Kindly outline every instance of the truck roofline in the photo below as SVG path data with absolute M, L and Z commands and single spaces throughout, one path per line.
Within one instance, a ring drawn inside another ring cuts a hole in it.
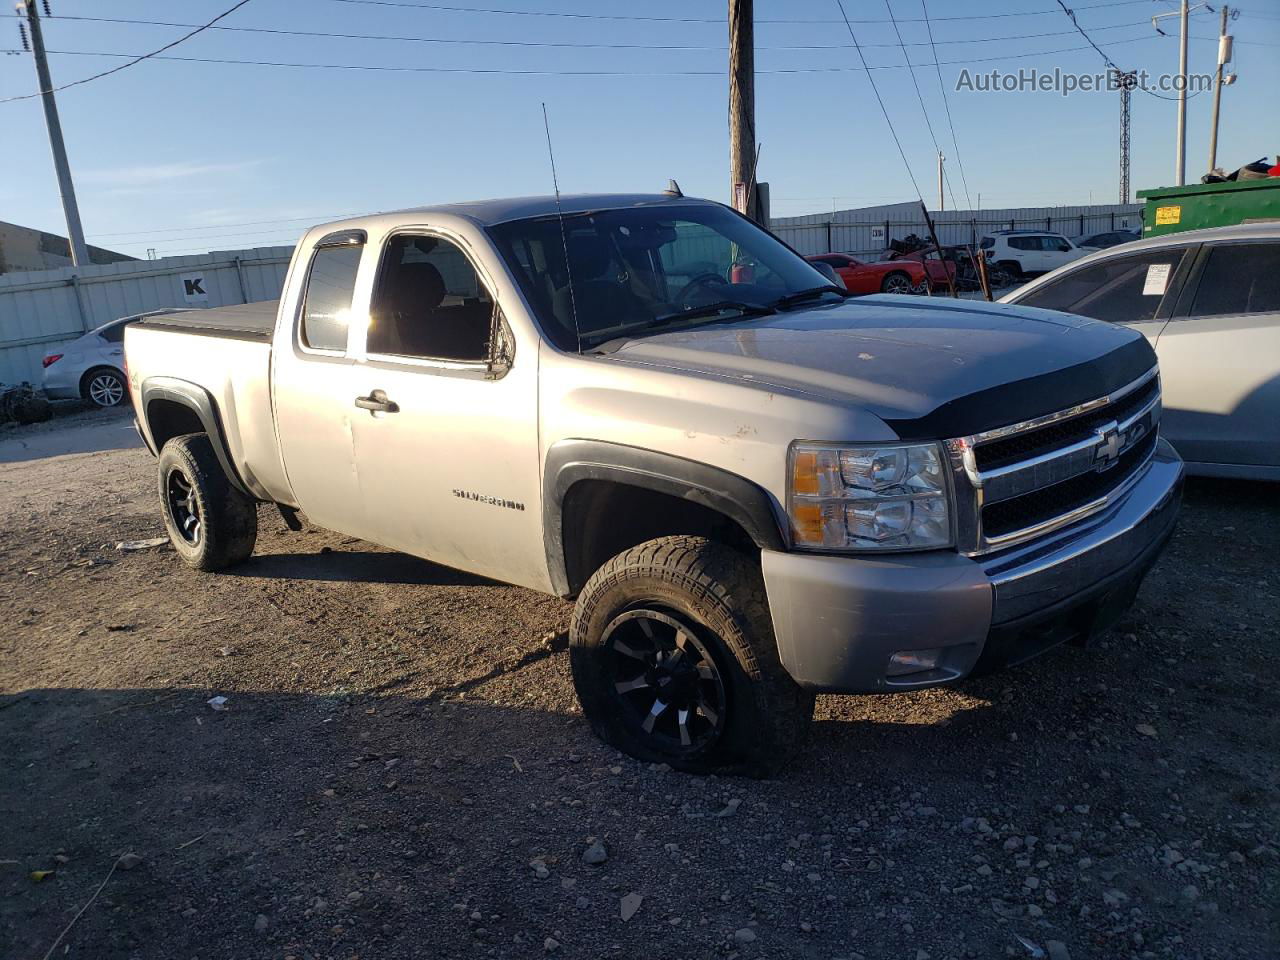
M 418 216 L 443 216 L 463 218 L 484 228 L 516 220 L 563 214 L 577 214 L 597 210 L 644 206 L 718 205 L 715 201 L 691 197 L 675 197 L 664 194 L 577 194 L 560 196 L 558 205 L 554 195 L 493 199 L 424 206 L 374 213 L 317 224 L 312 229 L 328 232 L 345 229 L 370 229 L 389 225 L 403 225 L 406 219 Z

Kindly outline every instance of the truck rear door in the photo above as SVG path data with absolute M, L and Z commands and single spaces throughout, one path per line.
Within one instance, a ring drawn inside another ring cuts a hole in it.
M 365 524 L 355 464 L 351 422 L 357 411 L 351 401 L 357 390 L 354 363 L 347 350 L 353 295 L 366 239 L 363 231 L 345 231 L 328 235 L 316 244 L 305 264 L 294 265 L 306 271 L 298 284 L 290 278 L 290 290 L 282 301 L 272 353 L 272 388 L 278 440 L 289 483 L 296 502 L 314 524 L 360 537 Z

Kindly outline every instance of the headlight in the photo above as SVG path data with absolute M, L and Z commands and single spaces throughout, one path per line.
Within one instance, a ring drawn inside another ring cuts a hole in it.
M 866 447 L 842 447 L 797 443 L 790 450 L 788 506 L 794 545 L 800 549 L 844 551 L 936 549 L 953 545 L 949 491 L 942 451 L 938 444 L 890 444 Z

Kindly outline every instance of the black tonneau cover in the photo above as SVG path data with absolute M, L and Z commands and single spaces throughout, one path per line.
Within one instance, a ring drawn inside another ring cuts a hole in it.
M 205 310 L 185 310 L 169 314 L 152 316 L 138 322 L 138 326 L 159 327 L 204 335 L 269 340 L 273 333 L 279 300 L 273 300 Z

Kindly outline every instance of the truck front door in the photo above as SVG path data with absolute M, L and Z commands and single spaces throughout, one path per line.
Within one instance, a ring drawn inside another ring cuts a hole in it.
M 384 245 L 371 299 L 364 354 L 357 365 L 358 392 L 352 395 L 355 455 L 369 539 L 443 564 L 543 590 L 548 587 L 541 521 L 535 350 L 519 356 L 490 289 L 459 239 L 424 231 L 393 234 Z

